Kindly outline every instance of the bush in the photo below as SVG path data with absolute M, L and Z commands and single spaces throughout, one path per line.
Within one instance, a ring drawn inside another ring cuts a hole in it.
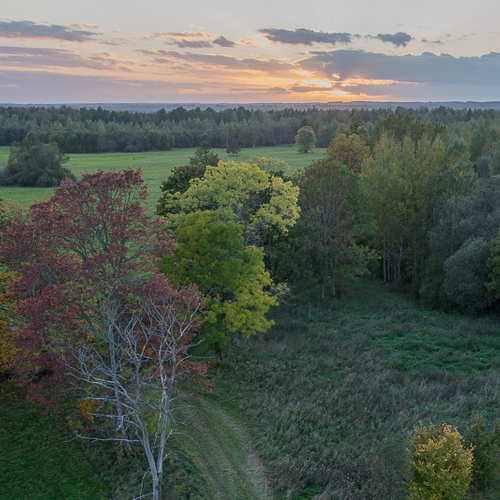
M 411 465 L 411 476 L 409 486 L 412 492 L 410 496 L 411 500 L 458 500 L 463 498 L 471 480 L 473 456 L 473 451 L 472 447 L 465 448 L 463 439 L 458 431 L 445 423 L 438 427 L 431 423 L 427 428 L 420 423 L 410 441 Z
M 474 417 L 473 425 L 468 428 L 465 438 L 466 443 L 473 449 L 473 453 L 474 463 L 472 471 L 472 483 L 479 488 L 483 488 L 490 485 L 498 479 L 500 464 L 500 422 L 496 421 L 493 427 L 488 427 L 482 415 L 477 414 Z
M 70 159 L 61 153 L 56 143 L 45 144 L 39 143 L 32 144 L 28 136 L 20 146 L 14 146 L 11 150 L 7 166 L 0 173 L 0 185 L 9 186 L 44 187 L 57 187 L 66 176 L 75 181 L 74 175 L 67 169 L 62 166 Z
M 490 243 L 483 238 L 479 237 L 468 240 L 457 252 L 447 259 L 444 265 L 445 275 L 443 286 L 443 290 L 447 298 L 461 309 L 465 311 L 482 311 L 491 306 L 494 300 L 492 295 L 488 290 L 486 286 L 488 279 L 488 271 L 487 262 L 490 255 Z

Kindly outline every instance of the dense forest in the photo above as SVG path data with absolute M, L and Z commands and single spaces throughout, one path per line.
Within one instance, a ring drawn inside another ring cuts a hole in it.
M 276 110 L 250 110 L 242 106 L 217 112 L 210 108 L 204 109 L 197 108 L 189 110 L 180 107 L 168 112 L 163 109 L 149 113 L 86 108 L 76 109 L 66 106 L 56 108 L 32 107 L 0 107 L 0 144 L 9 146 L 14 142 L 21 143 L 29 133 L 34 140 L 44 143 L 56 143 L 63 153 L 88 153 L 132 151 L 167 150 L 171 148 L 181 148 L 196 147 L 205 139 L 215 148 L 269 146 L 293 143 L 297 131 L 304 126 L 311 126 L 316 134 L 318 147 L 327 147 L 335 135 L 338 126 L 362 123 L 369 135 L 378 138 L 384 121 L 403 115 L 408 116 L 411 121 L 426 125 L 439 123 L 446 126 L 450 137 L 456 135 L 468 138 L 480 123 L 498 123 L 500 110 L 487 110 L 455 109 L 443 107 L 435 109 L 422 108 L 372 109 L 357 110 L 339 109 L 322 110 L 314 108 L 303 110 L 290 109 Z M 404 119 L 397 127 L 406 127 Z M 407 132 L 400 129 L 399 133 Z
M 185 396 L 210 393 L 218 384 L 230 405 L 240 398 L 238 411 L 254 417 L 262 412 L 273 417 L 256 425 L 260 450 L 269 463 L 272 486 L 279 498 L 463 498 L 471 481 L 475 498 L 493 498 L 499 490 L 500 424 L 485 423 L 480 411 L 493 415 L 498 407 L 498 396 L 480 398 L 498 378 L 496 321 L 500 299 L 500 112 L 489 110 L 416 109 L 272 111 L 179 109 L 147 113 L 64 108 L 1 108 L 0 142 L 13 148 L 0 180 L 29 186 L 62 181 L 53 196 L 26 209 L 2 206 L 1 267 L 0 371 L 26 385 L 28 397 L 46 408 L 59 408 L 71 387 L 75 390 L 70 426 L 75 435 L 101 441 L 117 441 L 120 460 L 140 455 L 153 498 L 198 498 L 202 488 L 174 496 L 170 478 L 175 435 L 181 435 Z M 154 218 L 144 208 L 147 195 L 140 169 L 87 173 L 78 181 L 62 166 L 70 153 L 163 149 L 198 146 L 188 165 L 177 165 L 163 182 Z M 296 141 L 297 155 L 306 155 L 315 144 L 327 148 L 324 157 L 295 172 L 280 158 L 253 157 L 247 162 L 221 161 L 211 147 L 225 148 L 237 157 L 239 147 L 286 144 Z M 485 338 L 460 320 L 449 325 L 456 314 L 485 324 Z M 448 414 L 469 427 L 466 440 L 446 422 Z M 433 325 L 429 332 L 420 329 L 420 318 Z M 403 298 L 389 299 L 388 291 L 401 293 Z M 358 305 L 353 290 L 363 299 Z

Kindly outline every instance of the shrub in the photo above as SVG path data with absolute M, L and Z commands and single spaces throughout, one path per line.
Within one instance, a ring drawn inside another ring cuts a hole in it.
M 478 414 L 474 416 L 473 425 L 468 428 L 465 436 L 465 440 L 473 450 L 474 465 L 472 471 L 472 483 L 479 488 L 483 488 L 491 484 L 498 478 L 500 453 L 500 422 L 497 421 L 492 427 L 487 425 L 482 415 Z
M 65 177 L 75 180 L 74 175 L 67 169 L 62 166 L 70 159 L 61 153 L 56 143 L 45 144 L 39 143 L 32 144 L 28 136 L 20 146 L 12 146 L 7 166 L 0 173 L 0 185 L 13 186 L 48 187 L 57 187 Z
M 489 277 L 488 272 L 487 262 L 490 255 L 490 243 L 481 237 L 469 239 L 464 245 L 449 258 L 444 263 L 445 277 L 443 284 L 443 291 L 447 298 L 461 309 L 465 311 L 482 311 L 490 307 L 494 299 L 492 295 L 488 290 L 486 286 Z
M 411 467 L 410 488 L 412 493 L 409 497 L 413 500 L 457 500 L 462 499 L 471 480 L 473 453 L 472 447 L 465 448 L 463 439 L 458 431 L 445 423 L 438 427 L 431 423 L 427 428 L 420 423 L 410 441 Z

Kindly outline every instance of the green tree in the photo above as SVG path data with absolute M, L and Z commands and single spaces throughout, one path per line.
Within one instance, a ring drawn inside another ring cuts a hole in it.
M 276 301 L 270 291 L 271 279 L 265 269 L 263 248 L 267 244 L 269 234 L 286 234 L 295 223 L 299 212 L 297 204 L 298 188 L 278 177 L 271 176 L 255 165 L 230 162 L 220 162 L 217 167 L 208 167 L 203 178 L 193 180 L 185 193 L 178 197 L 176 209 L 165 216 L 167 226 L 172 233 L 180 236 L 175 259 L 164 259 L 163 269 L 170 277 L 175 276 L 176 284 L 192 281 L 200 288 L 207 302 L 208 320 L 204 327 L 204 333 L 210 346 L 219 354 L 230 338 L 240 334 L 246 336 L 267 330 L 271 324 L 265 317 L 266 312 Z
M 238 333 L 246 337 L 253 334 L 266 331 L 273 323 L 264 317 L 271 306 L 276 304 L 276 299 L 268 293 L 272 280 L 264 268 L 262 250 L 252 245 L 244 246 L 243 227 L 230 220 L 225 220 L 220 212 L 206 210 L 188 214 L 177 227 L 178 243 L 173 259 L 163 259 L 162 270 L 174 284 L 179 286 L 189 283 L 195 283 L 205 298 L 205 308 L 208 313 L 202 330 L 205 341 L 211 349 L 220 354 L 232 335 Z
M 216 166 L 220 160 L 217 154 L 213 152 L 210 143 L 204 139 L 197 148 L 193 157 L 189 157 L 190 162 L 190 166 L 197 167 Z
M 486 284 L 488 280 L 488 269 L 487 264 L 490 253 L 490 244 L 482 238 L 478 237 L 469 240 L 449 258 L 444 262 L 444 270 L 445 276 L 443 284 L 443 290 L 450 303 L 458 305 L 463 311 L 482 311 L 490 306 L 493 301 L 493 296 L 488 290 Z
M 295 137 L 295 142 L 297 149 L 298 153 L 307 153 L 313 150 L 316 142 L 316 137 L 313 129 L 309 126 L 305 126 L 299 129 Z
M 321 286 L 321 294 L 324 298 L 325 276 L 329 279 L 331 293 L 334 298 L 337 294 L 339 284 L 366 272 L 367 259 L 374 256 L 364 247 L 359 245 L 359 237 L 370 228 L 372 219 L 368 212 L 368 199 L 358 176 L 344 165 L 335 163 L 330 158 L 315 162 L 307 167 L 299 182 L 300 194 L 301 220 L 303 224 L 310 232 L 311 254 L 317 279 Z
M 69 158 L 61 153 L 56 143 L 45 144 L 39 143 L 32 143 L 30 138 L 26 138 L 21 145 L 12 147 L 10 153 L 7 165 L 0 173 L 0 185 L 12 185 L 38 187 L 56 187 L 66 177 L 75 180 L 74 175 L 67 169 L 62 166 L 69 161 Z
M 343 164 L 358 174 L 361 170 L 361 165 L 370 157 L 370 149 L 358 135 L 354 134 L 347 136 L 344 134 L 340 134 L 333 139 L 327 149 L 326 154 L 334 160 L 334 162 Z
M 237 141 L 232 141 L 230 145 L 227 147 L 226 151 L 228 155 L 233 156 L 238 156 L 241 150 L 241 149 L 239 146 Z

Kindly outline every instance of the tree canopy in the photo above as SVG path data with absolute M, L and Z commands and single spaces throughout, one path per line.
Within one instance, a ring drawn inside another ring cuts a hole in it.
M 316 143 L 316 137 L 314 131 L 311 126 L 304 126 L 297 131 L 295 138 L 295 142 L 297 149 L 298 153 L 307 153 L 313 150 Z

